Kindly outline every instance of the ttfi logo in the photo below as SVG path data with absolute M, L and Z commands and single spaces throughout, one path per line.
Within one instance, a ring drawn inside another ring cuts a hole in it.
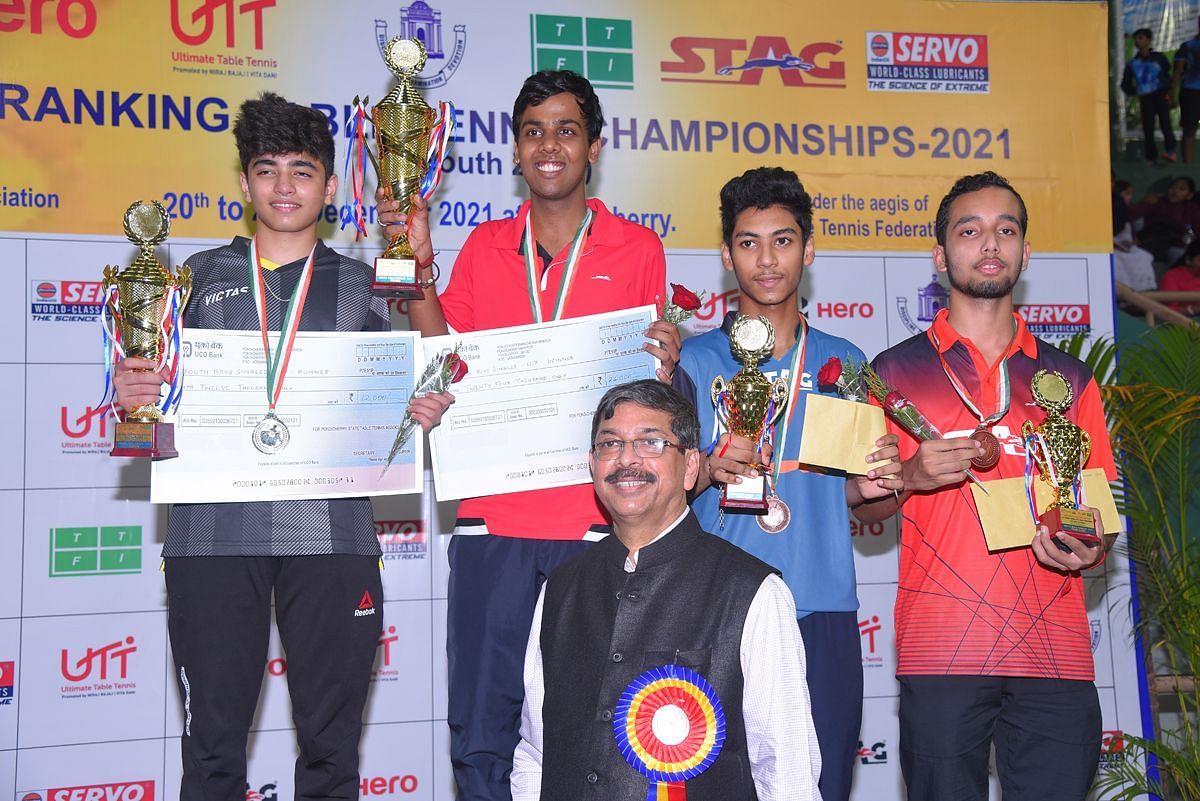
M 233 0 L 202 0 L 194 11 L 181 17 L 181 0 L 171 0 L 170 6 L 172 32 L 179 41 L 188 45 L 199 45 L 207 43 L 216 29 L 218 12 L 223 11 L 223 24 L 226 48 L 234 48 L 236 44 L 235 10 L 240 15 L 251 14 L 254 36 L 254 49 L 262 51 L 264 40 L 264 9 L 275 7 L 277 0 L 242 0 L 239 4 Z M 192 32 L 185 30 L 185 24 L 196 31 Z
M 130 635 L 123 640 L 116 641 L 97 648 L 89 646 L 82 657 L 75 661 L 72 668 L 68 649 L 61 649 L 61 672 L 64 678 L 70 681 L 79 682 L 87 680 L 98 666 L 100 680 L 107 680 L 111 662 L 115 662 L 119 674 L 113 678 L 127 679 L 128 667 L 128 657 L 137 651 L 134 638 Z
M 796 51 L 784 36 L 764 35 L 752 39 L 684 36 L 671 39 L 671 49 L 678 60 L 661 62 L 662 80 L 669 82 L 690 82 L 759 85 L 766 70 L 777 71 L 783 85 L 789 87 L 814 87 L 837 88 L 846 86 L 844 61 L 836 58 L 842 51 L 842 44 L 831 42 L 816 42 L 808 44 Z

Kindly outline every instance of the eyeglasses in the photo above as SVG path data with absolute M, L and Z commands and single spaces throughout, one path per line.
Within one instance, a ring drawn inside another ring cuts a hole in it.
M 687 447 L 669 441 L 663 438 L 642 438 L 629 441 L 618 439 L 607 439 L 595 442 L 592 447 L 592 451 L 596 458 L 605 461 L 618 458 L 627 444 L 632 445 L 634 454 L 643 458 L 656 458 L 661 456 L 668 447 L 677 449 L 682 453 L 686 453 Z

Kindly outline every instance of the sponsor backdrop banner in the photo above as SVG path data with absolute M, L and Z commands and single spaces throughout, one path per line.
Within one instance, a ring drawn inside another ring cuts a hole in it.
M 803 307 L 812 323 L 875 353 L 924 329 L 948 296 L 928 257 L 937 202 L 956 176 L 991 168 L 1011 178 L 1028 200 L 1034 258 L 1016 296 L 1033 330 L 1046 338 L 1113 332 L 1107 193 L 1106 16 L 1103 4 L 876 1 L 846 5 L 747 0 L 735 12 L 612 1 L 601 12 L 578 0 L 484 4 L 464 0 L 328 3 L 304 0 L 12 0 L 0 4 L 0 232 L 0 371 L 12 418 L 25 425 L 0 466 L 0 515 L 12 528 L 0 569 L 0 795 L 29 801 L 148 800 L 178 795 L 181 716 L 165 629 L 166 600 L 158 563 L 167 510 L 149 506 L 147 465 L 108 458 L 113 424 L 90 414 L 101 394 L 99 313 L 101 268 L 130 262 L 135 251 L 120 235 L 122 213 L 133 199 L 162 199 L 172 217 L 172 236 L 159 257 L 176 267 L 193 253 L 249 231 L 252 214 L 240 192 L 231 126 L 241 101 L 266 89 L 317 108 L 329 118 L 343 166 L 354 96 L 381 98 L 391 84 L 379 46 L 394 34 L 422 37 L 430 59 L 418 82 L 428 101 L 449 100 L 457 106 L 458 135 L 431 213 L 444 282 L 464 238 L 479 222 L 513 215 L 524 194 L 512 161 L 511 99 L 534 68 L 572 68 L 596 84 L 605 110 L 604 147 L 588 188 L 615 212 L 652 228 L 668 250 L 669 278 L 710 295 L 687 332 L 707 331 L 738 306 L 737 286 L 719 263 L 718 189 L 728 178 L 756 165 L 781 165 L 798 171 L 813 194 L 817 260 L 802 283 Z M 363 745 L 363 797 L 450 800 L 445 674 L 446 538 L 455 507 L 434 502 L 429 484 L 422 497 L 377 499 L 376 528 L 384 554 L 384 618 Z M 855 798 L 902 798 L 898 761 L 893 614 L 898 529 L 890 522 L 848 530 L 857 558 L 866 696 Z M 1141 731 L 1125 563 L 1114 557 L 1087 584 L 1106 733 L 1102 767 L 1123 759 L 1122 731 Z M 273 641 L 251 747 L 247 799 L 291 799 L 293 746 L 284 654 Z M 321 235 L 368 262 L 383 247 L 380 235 L 355 243 L 344 190 L 322 216 Z

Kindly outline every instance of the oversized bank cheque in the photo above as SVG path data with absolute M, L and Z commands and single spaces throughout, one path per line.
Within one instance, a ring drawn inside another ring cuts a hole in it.
M 302 332 L 297 335 L 274 416 L 267 415 L 266 370 L 260 331 L 184 330 L 184 394 L 175 417 L 177 458 L 153 462 L 151 476 L 151 502 L 158 503 L 253 501 L 411 493 L 420 491 L 423 480 L 422 436 L 413 436 L 385 474 L 382 468 L 422 365 L 420 336 L 414 332 Z
M 591 482 L 588 460 L 592 416 L 602 395 L 611 387 L 628 381 L 655 377 L 658 361 L 643 349 L 645 330 L 657 316 L 653 305 L 633 309 L 530 325 L 425 339 L 422 346 L 430 359 L 461 342 L 460 353 L 470 368 L 466 377 L 450 389 L 457 399 L 431 434 L 432 463 L 437 498 L 447 500 Z

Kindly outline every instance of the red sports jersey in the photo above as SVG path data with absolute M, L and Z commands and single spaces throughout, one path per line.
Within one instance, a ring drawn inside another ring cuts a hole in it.
M 1094 670 L 1082 580 L 1042 566 L 1028 547 L 992 553 L 988 552 L 971 491 L 966 482 L 911 496 L 902 509 L 900 572 L 895 613 L 898 675 L 931 674 L 1019 676 L 1093 680 Z M 940 343 L 936 348 L 929 332 L 919 334 L 877 356 L 875 369 L 894 388 L 909 398 L 947 438 L 968 435 L 980 424 L 953 389 L 938 357 L 938 350 L 974 402 L 986 416 L 994 412 L 999 363 L 988 366 L 977 349 L 950 326 L 944 309 L 930 327 Z M 1040 368 L 1062 372 L 1075 390 L 1075 401 L 1065 415 L 1089 433 L 1093 447 L 1086 468 L 1102 467 L 1112 481 L 1116 476 L 1099 391 L 1086 365 L 1032 336 L 1021 317 L 1015 314 L 1016 333 L 1007 355 L 1012 397 L 1008 413 L 990 428 L 1002 446 L 999 464 L 985 473 L 974 471 L 983 480 L 1024 477 L 1025 455 L 1020 428 L 1027 419 L 1040 424 L 1046 413 L 1032 402 L 1031 379 Z M 889 430 L 900 435 L 901 458 L 911 458 L 920 443 L 889 420 Z M 1027 507 L 1013 510 L 1013 514 L 1030 515 Z

